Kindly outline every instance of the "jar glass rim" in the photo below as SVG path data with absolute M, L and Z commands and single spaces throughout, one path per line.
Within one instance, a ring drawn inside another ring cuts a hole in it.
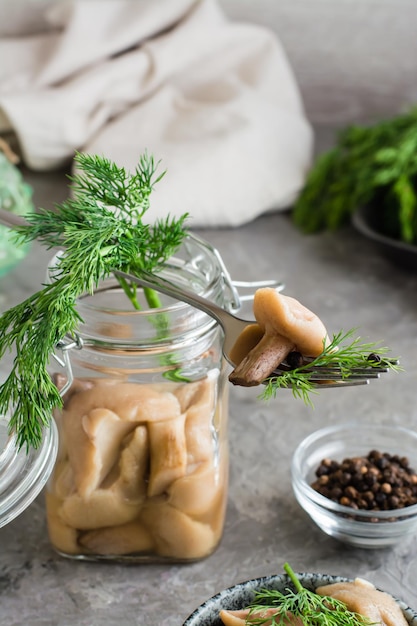
M 82 321 L 77 332 L 81 338 L 82 345 L 104 347 L 108 345 L 118 345 L 125 349 L 147 350 L 175 344 L 181 346 L 209 332 L 218 324 L 212 317 L 186 303 L 158 293 L 161 306 L 153 307 L 148 305 L 144 290 L 138 287 L 137 296 L 140 305 L 139 309 L 134 308 L 116 278 L 111 275 L 100 283 L 93 293 L 84 293 L 75 302 Z M 221 306 L 229 309 L 236 304 L 234 288 L 221 260 L 216 252 L 204 241 L 190 235 L 175 254 L 165 262 L 158 274 L 170 281 L 215 302 Z M 51 260 L 48 267 L 47 281 L 52 282 L 59 255 L 59 251 Z M 169 323 L 169 334 L 155 333 L 165 315 Z M 130 335 L 126 337 L 126 329 Z
M 233 283 L 228 275 L 226 268 L 217 251 L 203 240 L 189 233 L 178 252 L 165 262 L 159 273 L 168 279 L 178 278 L 181 284 L 181 279 L 187 282 L 187 288 L 190 289 L 189 281 L 192 280 L 192 286 L 200 296 L 210 298 L 218 283 L 224 279 L 223 297 L 227 305 L 229 299 L 233 302 L 236 309 L 236 304 L 235 300 L 239 298 Z M 46 279 L 48 283 L 52 282 L 57 264 L 62 251 L 58 251 L 48 263 Z M 167 303 L 156 310 L 160 312 L 167 309 L 189 307 L 187 303 L 168 298 Z M 154 309 L 136 310 L 129 309 L 129 302 L 126 298 L 126 313 L 144 315 L 154 311 Z M 115 278 L 110 277 L 101 283 L 101 287 L 93 293 L 98 293 L 111 283 L 118 284 Z M 94 295 L 86 293 L 81 295 L 78 301 L 84 301 Z M 95 307 L 94 303 L 91 299 L 88 306 Z M 225 292 L 229 290 L 233 292 L 229 297 Z M 186 272 L 183 278 L 181 272 Z M 206 280 L 203 285 L 202 279 Z

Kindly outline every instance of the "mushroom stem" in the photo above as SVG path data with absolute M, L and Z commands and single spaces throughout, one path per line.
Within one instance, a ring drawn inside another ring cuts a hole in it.
M 279 364 L 283 362 L 289 353 L 295 349 L 295 345 L 292 340 L 279 334 L 265 334 L 259 342 L 247 355 L 239 364 L 229 376 L 229 381 L 236 385 L 245 386 L 253 386 L 258 385 L 270 375 Z

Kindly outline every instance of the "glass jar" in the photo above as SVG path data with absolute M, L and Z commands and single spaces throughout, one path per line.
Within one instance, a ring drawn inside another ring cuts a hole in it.
M 78 343 L 61 346 L 67 357 L 70 352 L 70 371 L 64 374 L 56 368 L 52 375 L 63 396 L 63 409 L 54 413 L 60 440 L 57 461 L 46 490 L 47 517 L 50 540 L 56 551 L 65 556 L 82 559 L 145 562 L 171 561 L 188 562 L 206 558 L 217 548 L 223 534 L 228 484 L 227 397 L 227 375 L 222 353 L 222 330 L 212 318 L 185 303 L 160 295 L 161 307 L 150 309 L 139 289 L 142 309 L 135 310 L 116 280 L 112 278 L 103 282 L 93 295 L 86 295 L 78 300 L 77 309 L 82 319 Z M 167 263 L 161 275 L 226 307 L 236 306 L 236 294 L 217 252 L 193 236 L 188 236 L 179 254 Z

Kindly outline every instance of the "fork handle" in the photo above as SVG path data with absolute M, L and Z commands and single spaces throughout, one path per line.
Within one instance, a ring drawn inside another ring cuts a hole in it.
M 144 277 L 143 274 L 139 277 L 124 272 L 119 270 L 113 270 L 114 275 L 133 282 L 143 287 L 154 289 L 168 296 L 187 303 L 214 318 L 221 326 L 224 331 L 227 320 L 234 317 L 231 313 L 205 298 L 187 290 L 176 286 L 175 284 L 156 275 L 148 276 Z

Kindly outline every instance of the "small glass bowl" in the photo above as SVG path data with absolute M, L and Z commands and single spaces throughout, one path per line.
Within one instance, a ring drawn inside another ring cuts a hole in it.
M 293 491 L 298 502 L 320 529 L 325 533 L 345 543 L 362 548 L 382 548 L 392 546 L 417 531 L 417 504 L 393 510 L 379 511 L 356 509 L 342 505 L 324 496 L 310 486 L 316 478 L 315 472 L 322 460 L 326 458 L 338 461 L 359 456 L 366 456 L 372 449 L 408 458 L 411 468 L 417 469 L 417 432 L 398 426 L 367 424 L 360 422 L 351 422 L 344 424 L 328 427 L 313 433 L 301 442 L 294 454 L 291 467 Z

